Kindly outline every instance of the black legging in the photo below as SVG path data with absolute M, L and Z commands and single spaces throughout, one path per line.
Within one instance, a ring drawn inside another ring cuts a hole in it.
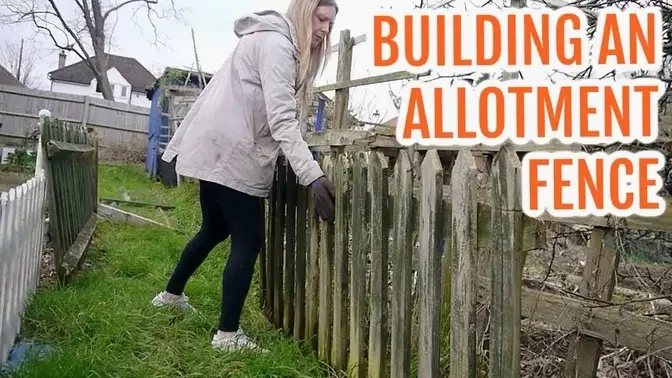
M 208 181 L 200 181 L 200 204 L 203 218 L 201 227 L 197 234 L 186 244 L 179 261 L 166 287 L 167 292 L 177 295 L 182 294 L 188 280 L 202 263 L 214 247 L 231 235 L 231 245 L 229 258 L 223 273 L 221 311 L 219 325 L 219 330 L 225 332 L 234 332 L 238 330 L 241 313 L 250 286 L 256 260 L 261 248 L 262 238 L 262 224 L 261 213 L 262 199 Z

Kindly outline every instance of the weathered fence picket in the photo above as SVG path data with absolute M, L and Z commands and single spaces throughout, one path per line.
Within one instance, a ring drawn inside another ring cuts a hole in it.
M 345 154 L 338 154 L 334 162 L 333 179 L 335 194 L 335 210 L 334 245 L 334 271 L 333 294 L 333 316 L 332 339 L 332 367 L 339 372 L 347 371 L 347 350 L 349 343 L 349 314 L 348 310 L 349 264 L 350 255 L 349 248 L 350 228 L 349 230 L 350 206 L 350 168 Z
M 522 284 L 520 274 L 521 268 L 523 225 L 520 161 L 510 146 L 504 146 L 495 157 L 492 170 L 492 213 L 493 247 L 491 253 L 491 300 L 490 365 L 490 374 L 495 377 L 518 377 L 520 373 L 520 358 L 521 290 Z
M 407 305 L 411 303 L 411 287 L 413 255 L 409 253 L 412 249 L 413 241 L 413 174 L 411 158 L 407 151 L 401 151 L 397 160 L 394 173 L 395 190 L 394 203 L 394 245 L 392 257 L 392 295 L 390 307 L 391 345 L 391 377 L 397 377 L 404 378 L 410 376 L 411 352 L 411 314 Z
M 284 320 L 283 324 L 285 332 L 289 334 L 293 334 L 294 317 L 295 307 L 295 258 L 296 236 L 296 211 L 298 196 L 298 187 L 296 175 L 288 163 L 286 166 L 286 189 L 285 240 L 284 269 L 283 267 L 284 277 L 283 308 Z
M 307 251 L 306 298 L 307 296 L 306 310 L 305 339 L 310 341 L 311 345 L 316 349 L 318 344 L 317 335 L 319 326 L 320 282 L 320 275 L 319 256 L 321 252 L 320 243 L 320 222 L 315 219 L 314 212 L 314 198 L 310 195 L 307 210 L 308 230 L 310 237 L 310 243 Z
M 476 339 L 477 273 L 477 198 L 476 165 L 473 155 L 467 150 L 460 150 L 452 172 L 452 249 L 452 280 L 450 349 L 450 378 L 467 377 L 475 377 L 477 365 L 476 356 Z
M 274 219 L 273 233 L 273 250 L 271 254 L 272 258 L 270 266 L 272 272 L 270 281 L 273 292 L 273 321 L 277 328 L 283 328 L 283 288 L 284 266 L 284 257 L 285 245 L 284 241 L 285 233 L 285 224 L 286 186 L 287 167 L 284 163 L 279 165 L 277 172 L 277 182 L 274 189 L 275 193 Z
M 390 220 L 388 210 L 389 200 L 388 193 L 388 182 L 389 170 L 387 157 L 381 152 L 372 152 L 370 156 L 369 180 L 371 204 L 370 229 L 371 266 L 370 271 L 370 312 L 369 317 L 368 376 L 372 378 L 379 378 L 389 376 L 386 372 L 388 349 L 389 328 L 388 305 L 388 291 L 389 231 Z
M 357 153 L 354 158 L 352 188 L 352 205 L 351 209 L 352 231 L 352 266 L 350 272 L 350 320 L 348 372 L 348 376 L 355 377 L 365 377 L 366 324 L 367 268 L 368 238 L 366 217 L 367 179 L 367 162 L 366 155 L 362 153 Z
M 321 221 L 320 226 L 319 282 L 319 315 L 318 338 L 318 355 L 323 360 L 331 363 L 332 331 L 333 307 L 334 246 L 334 225 Z M 333 170 L 333 160 L 331 156 L 324 156 L 322 164 L 323 170 L 326 176 L 333 182 L 334 181 Z
M 296 252 L 295 256 L 296 272 L 295 281 L 296 285 L 295 294 L 294 331 L 294 337 L 300 339 L 304 338 L 306 315 L 306 282 L 307 268 L 306 264 L 307 258 L 307 248 L 308 234 L 307 219 L 308 191 L 307 187 L 299 186 L 297 193 L 296 218 Z
M 442 211 L 443 187 L 443 167 L 436 151 L 430 151 L 425 158 L 421 167 L 422 189 L 420 201 L 420 239 L 418 289 L 420 306 L 419 317 L 418 376 L 430 378 L 440 376 L 440 339 L 441 285 L 441 238 L 443 222 Z

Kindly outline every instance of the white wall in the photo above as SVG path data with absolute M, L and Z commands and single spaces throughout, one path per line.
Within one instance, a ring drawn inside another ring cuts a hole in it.
M 113 93 L 115 101 L 150 108 L 152 102 L 146 98 L 146 93 L 142 92 L 131 92 L 131 86 L 118 71 L 115 67 L 108 69 L 108 79 L 113 89 Z M 51 86 L 51 92 L 57 92 L 88 96 L 96 98 L 103 99 L 102 93 L 96 92 L 97 80 L 94 78 L 89 85 L 65 82 L 52 81 Z M 124 89 L 125 87 L 126 93 L 122 93 Z

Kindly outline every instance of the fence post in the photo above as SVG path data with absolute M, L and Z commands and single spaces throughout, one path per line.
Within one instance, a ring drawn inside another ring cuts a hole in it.
M 341 31 L 340 35 L 338 63 L 336 79 L 338 83 L 350 80 L 352 64 L 354 42 L 350 35 L 350 31 L 347 29 Z M 348 119 L 349 88 L 344 88 L 335 90 L 335 104 L 334 127 L 336 129 L 344 129 L 349 127 L 345 124 Z
M 595 227 L 591 235 L 586 262 L 582 279 L 579 288 L 579 293 L 586 298 L 593 298 L 607 302 L 611 300 L 616 281 L 616 272 L 619 261 L 619 252 L 616 246 L 615 233 L 614 228 Z M 585 335 L 578 335 L 570 346 L 567 371 L 570 377 L 595 377 L 602 350 L 602 341 Z
M 42 138 L 45 120 L 51 117 L 51 112 L 46 109 L 42 109 L 38 114 L 39 118 L 38 125 L 39 130 L 37 147 L 37 151 L 35 173 L 36 177 L 37 175 L 43 176 L 45 173 L 44 169 L 46 164 L 46 156 L 42 144 Z
M 82 127 L 86 130 L 88 124 L 90 109 L 90 97 L 86 96 L 84 100 L 83 108 L 82 113 L 82 123 L 81 121 Z

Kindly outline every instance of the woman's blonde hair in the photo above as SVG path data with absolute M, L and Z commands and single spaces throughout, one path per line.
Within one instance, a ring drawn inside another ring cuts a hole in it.
M 333 6 L 338 14 L 338 7 L 335 0 L 292 0 L 288 8 L 287 17 L 290 19 L 297 31 L 298 45 L 300 55 L 299 60 L 299 70 L 298 74 L 299 92 L 301 96 L 309 94 L 320 69 L 324 70 L 327 65 L 330 54 L 331 42 L 331 29 L 327 34 L 318 47 L 311 48 L 312 34 L 312 21 L 314 12 L 318 6 Z

